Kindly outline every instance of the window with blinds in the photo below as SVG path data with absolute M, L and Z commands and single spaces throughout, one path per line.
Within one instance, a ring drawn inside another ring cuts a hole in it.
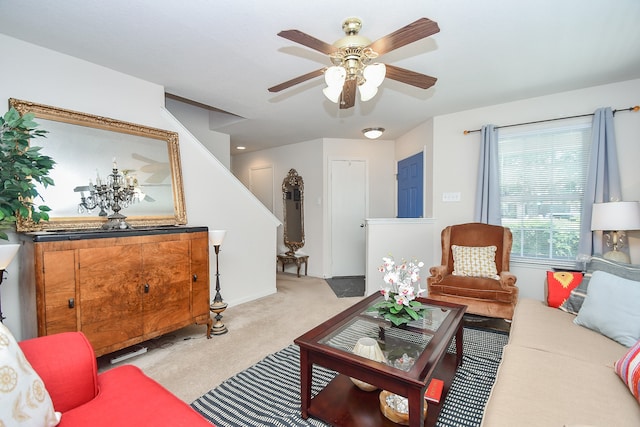
M 564 121 L 499 129 L 499 149 L 502 225 L 510 228 L 513 234 L 512 256 L 516 257 L 566 260 L 577 258 L 582 204 L 588 164 L 591 129 L 591 121 L 588 117 Z

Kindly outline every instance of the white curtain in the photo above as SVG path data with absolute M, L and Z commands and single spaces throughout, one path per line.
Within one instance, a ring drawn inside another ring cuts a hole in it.
M 606 248 L 603 244 L 602 231 L 591 231 L 592 208 L 594 203 L 598 203 L 622 200 L 620 178 L 613 122 L 613 113 L 610 107 L 596 109 L 592 124 L 592 141 L 582 210 L 579 249 L 579 255 L 588 255 L 606 252 Z
M 493 125 L 486 125 L 481 127 L 481 148 L 478 172 L 474 221 L 495 225 L 501 225 L 500 188 L 500 180 L 498 156 L 498 129 Z

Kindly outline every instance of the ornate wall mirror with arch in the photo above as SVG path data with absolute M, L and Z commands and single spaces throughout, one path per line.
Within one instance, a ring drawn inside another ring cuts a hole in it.
M 284 225 L 284 245 L 290 250 L 285 254 L 292 255 L 299 249 L 303 247 L 305 242 L 304 223 L 304 184 L 302 178 L 295 169 L 290 169 L 282 184 Z
M 133 227 L 150 227 L 170 225 L 181 225 L 187 222 L 177 133 L 112 119 L 11 98 L 8 103 L 21 114 L 34 113 L 40 129 L 47 130 L 46 139 L 39 141 L 43 153 L 52 157 L 57 162 L 50 176 L 54 179 L 55 185 L 39 189 L 45 204 L 51 208 L 50 220 L 34 224 L 21 218 L 17 224 L 17 231 L 99 229 L 106 220 L 104 216 L 99 216 L 100 208 L 89 211 L 80 206 L 82 196 L 91 182 L 95 182 L 98 175 L 105 177 L 111 173 L 116 159 L 119 170 L 135 178 L 142 193 L 139 201 L 130 205 L 122 211 L 127 217 L 127 222 Z

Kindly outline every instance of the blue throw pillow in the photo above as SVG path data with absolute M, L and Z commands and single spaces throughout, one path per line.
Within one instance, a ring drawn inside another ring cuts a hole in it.
M 602 334 L 628 347 L 634 345 L 640 338 L 640 282 L 635 281 L 616 276 L 603 271 L 594 271 L 590 280 L 587 295 L 573 323 L 586 327 Z
M 558 309 L 577 315 L 586 297 L 589 283 L 592 273 L 596 271 L 602 271 L 624 278 L 636 281 L 640 281 L 640 268 L 627 264 L 623 264 L 611 261 L 610 260 L 594 256 L 590 259 L 586 272 L 582 281 L 579 286 L 571 291 L 570 295 Z

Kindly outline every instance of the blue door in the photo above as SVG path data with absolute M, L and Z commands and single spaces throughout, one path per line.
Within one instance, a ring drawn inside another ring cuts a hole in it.
M 397 179 L 398 187 L 398 218 L 423 218 L 423 152 L 421 152 L 398 162 L 398 175 Z

